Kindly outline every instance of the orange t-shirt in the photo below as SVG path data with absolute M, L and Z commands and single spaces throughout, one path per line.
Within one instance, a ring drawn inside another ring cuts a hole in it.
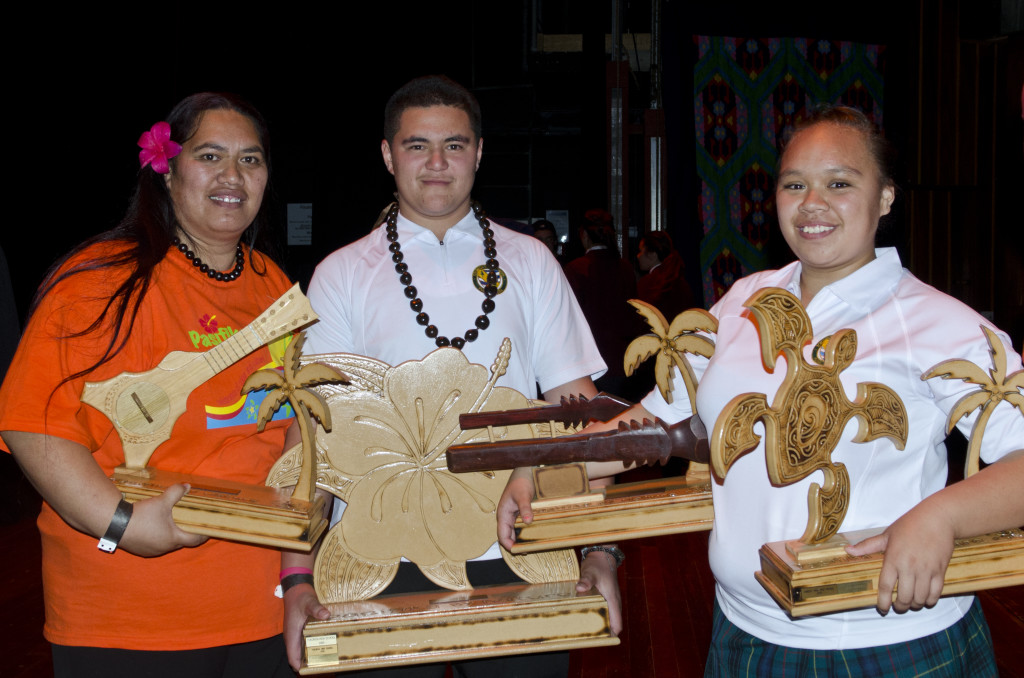
M 216 282 L 201 273 L 173 248 L 157 266 L 128 342 L 113 360 L 84 377 L 57 386 L 61 379 L 90 365 L 103 351 L 110 336 L 104 331 L 69 338 L 94 320 L 125 272 L 111 269 L 74 275 L 49 293 L 32 316 L 0 391 L 0 429 L 42 433 L 70 440 L 91 449 L 96 462 L 108 476 L 124 459 L 120 440 L 106 416 L 79 401 L 84 381 L 102 381 L 126 371 L 141 372 L 155 367 L 169 351 L 206 351 L 249 323 L 291 286 L 284 273 L 264 256 L 266 275 L 258 275 L 249 265 L 235 282 Z M 42 536 L 46 639 L 56 644 L 153 650 L 179 650 L 217 646 L 266 638 L 281 632 L 283 609 L 274 593 L 280 567 L 279 551 L 214 539 L 194 549 L 183 549 L 155 558 L 139 558 L 120 549 L 111 555 L 98 550 L 96 537 L 73 530 L 45 502 L 37 522 Z M 240 396 L 242 384 L 253 371 L 281 362 L 284 340 L 252 353 L 193 390 L 169 440 L 157 447 L 148 465 L 163 469 L 260 484 L 281 453 L 288 421 L 276 420 L 258 435 L 254 416 L 264 392 Z M 75 258 L 77 262 L 119 246 L 99 244 Z

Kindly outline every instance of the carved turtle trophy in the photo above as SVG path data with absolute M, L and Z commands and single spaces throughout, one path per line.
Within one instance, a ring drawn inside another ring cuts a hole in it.
M 170 485 L 189 482 L 191 489 L 172 509 L 173 518 L 184 530 L 216 537 L 264 545 L 309 551 L 326 526 L 322 516 L 322 501 L 316 503 L 302 487 L 290 492 L 269 487 L 171 472 L 146 465 L 156 448 L 169 438 L 175 422 L 184 413 L 188 396 L 195 388 L 250 353 L 315 321 L 317 316 L 296 284 L 249 324 L 206 352 L 171 352 L 152 370 L 142 373 L 123 373 L 110 379 L 86 384 L 80 399 L 108 416 L 122 441 L 126 464 L 115 469 L 112 480 L 130 502 L 161 494 Z M 299 340 L 291 352 L 293 356 L 301 344 Z
M 467 574 L 466 561 L 484 555 L 496 540 L 496 507 L 510 471 L 450 474 L 444 453 L 452 443 L 552 434 L 546 425 L 460 430 L 459 414 L 526 407 L 532 402 L 515 390 L 496 385 L 507 368 L 512 346 L 506 338 L 490 370 L 472 363 L 457 349 L 442 347 L 420 360 L 393 366 L 373 359 L 347 354 L 326 354 L 306 358 L 345 371 L 350 383 L 318 387 L 328 406 L 334 429 L 316 432 L 316 485 L 346 503 L 341 519 L 326 533 L 314 566 L 315 589 L 333 614 L 328 621 L 309 621 L 305 630 L 307 671 L 344 670 L 506 654 L 618 643 L 608 627 L 606 602 L 596 592 L 577 594 L 578 562 L 572 549 L 517 556 L 502 550 L 504 561 L 528 584 L 475 588 Z M 429 580 L 455 593 L 378 596 L 394 578 L 403 557 L 415 564 Z M 286 486 L 296 481 L 298 449 L 281 458 L 267 482 Z
M 822 366 L 806 362 L 801 349 L 813 339 L 811 323 L 798 299 L 788 291 L 770 287 L 753 295 L 745 304 L 757 319 L 763 363 L 773 372 L 778 354 L 785 356 L 788 371 L 769 408 L 765 394 L 750 393 L 737 396 L 728 403 L 715 423 L 711 445 L 712 467 L 716 476 L 723 480 L 732 464 L 740 457 L 756 448 L 761 438 L 753 432 L 753 424 L 760 419 L 766 431 L 766 460 L 770 482 L 779 487 L 790 485 L 821 469 L 825 475 L 825 485 L 812 484 L 808 493 L 809 517 L 806 532 L 792 548 L 805 556 L 822 551 L 813 547 L 833 538 L 842 522 L 849 505 L 850 480 L 844 464 L 832 462 L 831 456 L 849 419 L 857 416 L 860 428 L 853 442 L 866 442 L 886 436 L 902 451 L 907 437 L 907 413 L 897 394 L 884 385 L 871 382 L 859 383 L 857 397 L 852 403 L 846 396 L 838 376 L 855 358 L 857 342 L 854 330 L 840 330 L 828 338 Z
M 770 481 L 777 486 L 789 485 L 820 469 L 825 475 L 824 487 L 814 483 L 808 491 L 808 524 L 802 539 L 765 544 L 760 550 L 761 570 L 754 575 L 778 604 L 793 617 L 874 606 L 883 554 L 853 557 L 846 554 L 844 546 L 883 530 L 885 526 L 849 534 L 838 534 L 849 503 L 850 483 L 844 466 L 830 460 L 839 435 L 851 417 L 858 417 L 859 427 L 854 443 L 889 437 L 900 450 L 905 445 L 908 422 L 903 404 L 889 388 L 875 383 L 858 383 L 858 397 L 850 403 L 838 382 L 838 374 L 854 360 L 857 338 L 853 330 L 842 330 L 828 337 L 822 365 L 807 364 L 800 351 L 813 337 L 810 322 L 798 300 L 783 289 L 763 289 L 746 302 L 757 321 L 764 364 L 771 371 L 780 352 L 787 360 L 787 374 L 770 408 L 765 395 L 753 393 L 737 396 L 727 405 L 714 426 L 711 445 L 712 469 L 722 480 L 736 459 L 755 448 L 760 440 L 751 428 L 756 420 L 765 425 L 765 453 Z M 957 541 L 946 573 L 943 596 L 1024 583 L 1024 532 L 1010 530 Z M 989 409 L 1005 399 L 1024 413 L 1024 398 L 1018 390 L 1024 385 L 1024 371 L 1005 377 L 1005 357 L 1001 343 L 986 329 L 995 365 L 990 377 L 969 361 L 945 361 L 921 377 L 959 378 L 982 386 L 981 391 L 966 395 L 951 411 L 948 429 L 974 409 L 983 408 L 972 432 L 967 465 L 974 470 Z

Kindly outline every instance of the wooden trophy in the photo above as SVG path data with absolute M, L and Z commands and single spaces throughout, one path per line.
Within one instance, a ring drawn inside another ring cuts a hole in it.
M 310 620 L 305 627 L 303 675 L 614 644 L 619 641 L 610 633 L 607 604 L 595 590 L 579 595 L 575 589 L 580 567 L 572 550 L 517 556 L 501 551 L 506 564 L 527 583 L 475 588 L 467 576 L 466 561 L 485 554 L 495 541 L 497 503 L 510 473 L 506 471 L 453 474 L 446 469 L 445 450 L 452 444 L 479 438 L 482 432 L 460 430 L 460 413 L 527 407 L 529 400 L 514 390 L 495 385 L 507 366 L 512 344 L 506 339 L 491 369 L 470 363 L 459 349 L 441 348 L 422 359 L 393 367 L 373 359 L 347 354 L 320 355 L 310 358 L 346 372 L 350 383 L 318 387 L 332 413 L 333 430 L 317 432 L 317 485 L 347 502 L 341 520 L 326 533 L 314 567 L 316 592 L 331 612 L 330 620 Z M 379 595 L 395 577 L 402 557 L 414 563 L 427 578 L 448 591 L 413 594 Z M 268 482 L 291 485 L 298 470 L 294 451 L 279 460 Z M 509 426 L 491 431 L 499 439 L 535 436 L 531 426 Z
M 831 462 L 831 455 L 848 420 L 856 416 L 861 426 L 853 442 L 864 442 L 888 436 L 900 450 L 906 442 L 908 419 L 902 401 L 889 387 L 875 383 L 860 383 L 856 400 L 849 402 L 839 381 L 839 373 L 851 364 L 856 352 L 856 332 L 843 329 L 829 337 L 822 366 L 806 363 L 801 350 L 813 337 L 811 325 L 798 299 L 785 290 L 770 288 L 756 293 L 745 304 L 757 318 L 764 364 L 774 370 L 777 355 L 784 354 L 788 370 L 770 408 L 764 394 L 753 393 L 737 396 L 727 405 L 714 425 L 711 446 L 712 469 L 723 480 L 734 460 L 757 447 L 759 439 L 751 427 L 762 420 L 766 434 L 766 461 L 770 480 L 775 487 L 789 485 L 820 469 L 824 473 L 825 485 L 812 484 L 808 494 L 809 521 L 801 539 L 766 544 L 760 549 L 761 571 L 754 575 L 778 604 L 794 617 L 875 606 L 883 554 L 854 557 L 847 554 L 844 547 L 884 531 L 885 527 L 838 534 L 849 504 L 850 480 L 844 465 Z M 957 541 L 946 574 L 943 596 L 1024 583 L 1024 532 L 1013 530 Z M 984 385 L 984 395 L 971 394 L 963 399 L 950 415 L 949 428 L 975 407 L 988 407 L 1001 397 L 1011 399 L 1024 411 L 1024 397 L 1017 390 L 1024 382 L 1024 371 L 1004 380 L 1005 362 L 1000 342 L 987 332 L 996 365 L 992 379 L 968 361 L 946 361 L 921 377 L 963 378 Z M 976 470 L 985 415 L 976 421 L 968 457 L 968 468 Z
M 561 467 L 545 466 L 534 469 L 537 498 L 533 505 L 534 520 L 529 524 L 516 520 L 517 540 L 511 552 L 517 554 L 612 541 L 710 529 L 713 519 L 709 466 L 691 461 L 687 476 L 614 485 L 592 494 L 580 489 L 560 494 L 543 488 L 540 475 Z M 718 324 L 712 315 L 698 308 L 682 312 L 669 324 L 661 312 L 643 301 L 629 301 L 645 319 L 653 332 L 636 339 L 628 346 L 623 365 L 629 376 L 643 360 L 656 355 L 655 370 L 657 386 L 667 402 L 672 403 L 672 370 L 681 372 L 691 404 L 695 402 L 696 380 L 684 352 L 710 357 L 715 344 L 697 332 L 716 333 Z M 582 450 L 574 455 L 566 439 L 560 439 L 557 446 L 548 446 L 551 461 L 615 459 L 637 463 L 664 462 L 670 454 L 691 458 L 698 439 L 707 439 L 697 416 L 676 425 L 668 436 L 661 422 L 622 426 L 619 432 L 593 435 L 589 441 L 579 440 L 579 447 L 619 448 L 617 454 L 592 456 Z M 578 411 L 565 405 L 537 410 L 536 421 L 545 421 L 544 415 L 553 419 L 546 431 L 554 431 L 555 419 L 568 416 L 581 426 L 592 420 L 608 420 L 630 407 L 623 403 L 616 411 L 605 408 Z M 542 462 L 537 449 L 529 450 L 522 465 L 533 466 Z M 481 449 L 481 458 L 501 445 L 464 445 Z M 468 425 L 485 426 L 487 421 L 467 417 Z M 621 452 L 635 446 L 640 449 L 627 458 Z M 583 488 L 587 485 L 584 469 Z M 496 468 L 513 468 L 505 464 Z
M 621 538 L 636 538 L 699 529 L 712 518 L 709 490 L 699 483 L 683 479 L 659 480 L 617 485 L 594 492 L 589 491 L 585 461 L 618 461 L 628 465 L 665 463 L 671 455 L 706 463 L 709 457 L 707 435 L 698 416 L 670 426 L 659 420 L 619 424 L 619 429 L 587 434 L 461 444 L 447 448 L 448 469 L 457 473 L 532 467 L 535 491 L 532 508 L 543 517 L 538 524 L 517 524 L 517 541 L 512 553 L 530 552 L 569 545 L 580 545 Z M 605 421 L 629 410 L 631 404 L 603 393 L 591 399 L 571 397 L 557 405 L 506 411 L 462 414 L 459 425 L 466 430 L 486 427 L 489 437 L 493 427 L 514 424 L 543 424 L 552 432 L 581 427 L 590 421 Z M 545 481 L 552 476 L 569 475 L 573 480 L 577 473 L 583 477 L 579 487 Z
M 171 472 L 146 465 L 155 449 L 170 436 L 174 423 L 185 410 L 188 396 L 195 388 L 251 352 L 318 319 L 297 284 L 248 325 L 206 352 L 171 352 L 154 369 L 143 373 L 123 373 L 106 381 L 86 383 L 80 400 L 103 412 L 110 419 L 124 446 L 125 464 L 116 468 L 111 479 L 130 502 L 159 495 L 173 484 L 190 483 L 190 491 L 171 509 L 175 522 L 186 531 L 243 542 L 309 551 L 326 527 L 323 498 L 315 499 L 312 477 L 298 478 L 294 491 Z M 280 404 L 291 399 L 303 433 L 303 446 L 312 457 L 309 410 L 326 426 L 331 426 L 325 411 L 316 410 L 317 396 L 303 387 L 345 377 L 325 367 L 308 366 L 296 371 L 303 338 L 293 339 L 285 355 L 284 377 L 272 369 L 258 372 L 246 382 L 246 391 L 274 386 L 280 390 L 265 399 L 259 413 L 260 431 Z M 306 477 L 313 473 L 313 463 L 308 463 Z

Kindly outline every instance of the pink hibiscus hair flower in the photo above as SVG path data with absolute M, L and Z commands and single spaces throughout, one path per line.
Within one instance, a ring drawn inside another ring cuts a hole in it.
M 138 153 L 142 169 L 151 164 L 154 171 L 161 174 L 166 174 L 170 171 L 168 161 L 179 154 L 182 149 L 181 145 L 170 139 L 170 127 L 167 122 L 161 121 L 154 124 L 149 131 L 143 133 L 137 141 L 142 150 Z

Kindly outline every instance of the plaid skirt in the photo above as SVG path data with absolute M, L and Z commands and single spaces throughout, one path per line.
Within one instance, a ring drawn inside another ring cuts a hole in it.
M 925 637 L 903 643 L 848 650 L 814 650 L 786 647 L 765 642 L 743 631 L 728 621 L 715 600 L 711 645 L 705 670 L 704 678 L 784 678 L 802 676 L 821 678 L 883 677 L 888 678 L 985 678 L 998 676 L 989 629 L 979 602 L 977 598 L 964 618 L 947 629 Z

